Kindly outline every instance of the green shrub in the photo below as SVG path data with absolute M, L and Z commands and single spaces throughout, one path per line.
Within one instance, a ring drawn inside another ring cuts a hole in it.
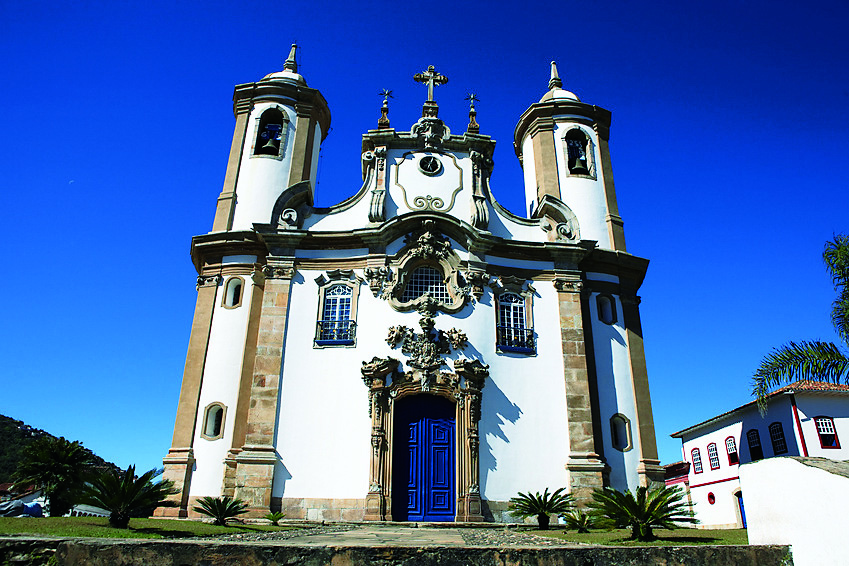
M 279 521 L 285 518 L 285 513 L 279 512 L 269 512 L 264 518 L 270 521 L 273 526 L 279 526 Z
M 540 530 L 548 529 L 551 514 L 559 514 L 568 512 L 573 506 L 573 498 L 571 494 L 562 493 L 566 488 L 560 488 L 550 494 L 547 487 L 542 495 L 538 492 L 534 494 L 520 492 L 516 497 L 511 498 L 508 509 L 510 513 L 523 518 L 536 516 Z
M 197 512 L 210 517 L 214 519 L 213 524 L 218 525 L 225 526 L 228 520 L 233 519 L 239 515 L 247 513 L 248 509 L 248 505 L 240 499 L 235 499 L 225 495 L 221 497 L 215 497 L 207 496 L 199 498 L 196 502 L 199 505 L 192 508 Z
M 655 539 L 652 528 L 676 529 L 681 522 L 698 523 L 684 498 L 686 494 L 676 486 L 668 487 L 660 486 L 650 488 L 638 487 L 635 494 L 629 491 L 624 493 L 610 488 L 596 489 L 593 494 L 593 501 L 587 506 L 614 522 L 617 527 L 629 527 L 631 531 L 631 538 L 640 541 L 650 541 Z
M 170 480 L 152 481 L 163 472 L 154 468 L 135 478 L 135 466 L 129 466 L 126 471 L 107 470 L 95 476 L 84 489 L 80 498 L 80 502 L 110 511 L 109 525 L 116 528 L 127 528 L 131 517 L 148 516 L 153 508 L 160 506 L 173 506 L 173 502 L 165 501 L 168 496 L 177 493 Z
M 606 522 L 597 515 L 593 513 L 588 513 L 581 509 L 573 509 L 572 511 L 560 515 L 568 529 L 573 529 L 580 533 L 588 533 L 590 529 L 603 527 Z

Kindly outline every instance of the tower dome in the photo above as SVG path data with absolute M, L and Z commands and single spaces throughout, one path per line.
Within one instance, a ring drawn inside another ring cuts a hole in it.
M 283 70 L 269 74 L 263 77 L 262 81 L 282 81 L 300 85 L 306 86 L 306 82 L 302 75 L 298 74 L 297 69 L 296 54 L 297 44 L 292 44 L 288 58 L 284 63 Z
M 551 78 L 549 82 L 549 89 L 540 100 L 540 102 L 545 102 L 552 99 L 570 100 L 572 101 L 581 102 L 578 96 L 571 92 L 562 88 L 562 81 L 559 76 L 555 61 L 551 61 Z

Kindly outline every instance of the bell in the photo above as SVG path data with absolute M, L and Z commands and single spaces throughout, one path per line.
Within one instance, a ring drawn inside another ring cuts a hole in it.
M 589 173 L 588 169 L 585 162 L 579 158 L 576 158 L 574 164 L 570 170 L 570 173 L 574 175 L 588 175 Z
M 272 138 L 270 138 L 262 148 L 262 152 L 277 153 L 278 147 L 276 141 Z

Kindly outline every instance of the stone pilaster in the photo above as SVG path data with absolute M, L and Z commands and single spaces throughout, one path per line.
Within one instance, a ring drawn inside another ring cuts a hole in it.
M 578 499 L 588 499 L 593 489 L 603 487 L 603 474 L 605 466 L 596 448 L 593 427 L 593 414 L 583 326 L 582 302 L 581 297 L 582 284 L 579 273 L 556 277 L 554 283 L 558 296 L 567 408 L 567 415 L 570 450 L 569 460 L 566 465 L 569 475 L 571 493 Z
M 285 338 L 291 281 L 294 274 L 293 261 L 285 259 L 269 257 L 267 265 L 262 269 L 265 279 L 256 344 L 252 379 L 250 387 L 250 401 L 247 413 L 247 422 L 244 429 L 245 441 L 241 451 L 235 455 L 235 470 L 234 495 L 248 503 L 252 515 L 261 516 L 270 511 L 274 468 L 278 459 L 274 443 L 274 437 L 278 407 L 278 396 Z
M 263 292 L 265 279 L 261 266 L 257 265 L 251 275 L 252 289 L 245 344 L 243 354 L 238 396 L 235 410 L 234 427 L 230 450 L 224 461 L 224 476 L 221 494 L 235 497 L 236 473 L 236 457 L 242 450 L 245 440 L 250 405 L 257 346 L 263 301 Z
M 556 149 L 554 135 L 555 123 L 553 118 L 537 118 L 529 132 L 532 137 L 534 168 L 537 184 L 537 203 L 541 200 L 544 195 L 550 195 L 561 200 L 561 193 L 557 168 Z
M 664 483 L 664 471 L 658 458 L 654 424 L 647 373 L 639 308 L 639 297 L 624 290 L 620 298 L 622 303 L 633 390 L 636 408 L 637 421 L 636 425 L 637 437 L 636 441 L 640 452 L 638 471 L 640 485 L 660 484 Z
M 236 187 L 247 128 L 250 105 L 241 101 L 234 108 L 236 115 L 236 122 L 222 191 L 219 196 L 212 230 L 213 232 L 230 230 L 236 203 Z
M 609 123 L 603 124 L 597 122 L 593 127 L 598 135 L 599 150 L 601 158 L 601 169 L 607 207 L 606 222 L 612 250 L 626 251 L 624 232 L 624 223 L 619 213 L 616 195 L 608 140 L 609 136 Z
M 192 447 L 197 419 L 198 406 L 212 321 L 216 298 L 217 288 L 221 281 L 221 275 L 199 275 L 197 282 L 197 299 L 183 377 L 172 443 L 167 456 L 163 459 L 164 469 L 163 478 L 173 481 L 178 493 L 167 498 L 174 503 L 174 507 L 158 507 L 155 512 L 155 516 L 187 516 L 189 495 L 194 460 Z

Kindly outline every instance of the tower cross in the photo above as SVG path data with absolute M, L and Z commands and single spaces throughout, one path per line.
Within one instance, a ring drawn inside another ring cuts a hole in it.
M 436 72 L 434 66 L 431 64 L 425 72 L 415 74 L 413 78 L 417 82 L 427 84 L 428 90 L 428 95 L 427 102 L 433 102 L 433 93 L 434 85 L 440 85 L 448 83 L 448 78 Z

